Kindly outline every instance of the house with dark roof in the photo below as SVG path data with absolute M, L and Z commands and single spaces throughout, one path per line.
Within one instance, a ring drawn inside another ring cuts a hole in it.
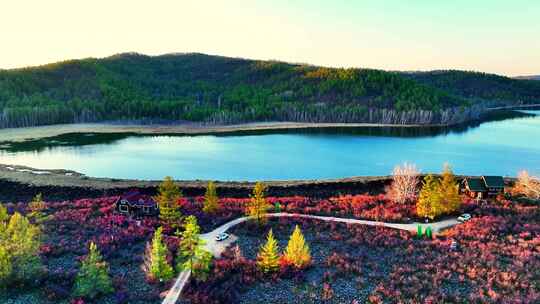
M 159 214 L 159 210 L 158 206 L 156 202 L 152 197 L 148 195 L 142 194 L 137 190 L 131 190 L 120 197 L 116 202 L 116 211 L 120 213 L 129 215 L 138 216 L 153 216 Z
M 479 199 L 497 196 L 499 194 L 504 193 L 504 180 L 502 176 L 483 176 L 479 177 L 471 177 L 465 178 L 463 182 L 463 186 L 464 192 L 468 194 L 470 197 Z

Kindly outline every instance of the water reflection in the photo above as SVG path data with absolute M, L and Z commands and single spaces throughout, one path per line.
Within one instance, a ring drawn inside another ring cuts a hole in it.
M 487 122 L 494 122 L 527 117 L 535 117 L 536 111 L 496 111 L 487 115 L 481 120 L 459 125 L 448 127 L 349 127 L 313 128 L 286 129 L 274 130 L 256 130 L 238 131 L 223 133 L 207 133 L 196 135 L 164 134 L 156 136 L 131 133 L 70 133 L 57 136 L 15 143 L 5 142 L 0 142 L 0 149 L 9 152 L 17 152 L 32 151 L 39 152 L 60 147 L 71 147 L 73 148 L 92 145 L 102 145 L 113 144 L 126 138 L 143 137 L 148 137 L 161 138 L 169 136 L 173 137 L 178 136 L 187 137 L 208 135 L 212 135 L 216 137 L 223 137 L 257 135 L 288 134 L 316 135 L 335 136 L 366 136 L 389 137 L 400 137 L 404 138 L 415 137 L 431 137 L 443 135 L 465 133 Z
M 540 111 L 496 113 L 484 122 L 449 128 L 343 128 L 240 132 L 223 134 L 188 136 L 139 136 L 132 134 L 68 134 L 46 139 L 11 145 L 0 151 L 0 163 L 22 165 L 42 169 L 70 169 L 90 176 L 139 179 L 160 179 L 167 175 L 180 179 L 249 180 L 312 179 L 389 174 L 395 164 L 414 161 L 423 172 L 438 172 L 445 161 L 451 163 L 458 174 L 484 175 L 515 175 L 518 170 L 528 169 L 534 174 L 540 174 L 540 141 L 536 140 L 540 131 L 540 116 L 533 116 Z

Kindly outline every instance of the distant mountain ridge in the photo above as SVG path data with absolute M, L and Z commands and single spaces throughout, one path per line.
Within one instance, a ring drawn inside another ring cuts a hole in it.
M 531 75 L 527 76 L 520 76 L 512 77 L 516 79 L 533 80 L 540 80 L 540 75 Z
M 540 82 L 514 79 L 491 74 L 457 71 L 440 71 L 407 73 L 355 68 L 347 69 L 320 67 L 311 65 L 206 55 L 197 53 L 181 53 L 150 56 L 134 53 L 123 53 L 100 59 L 92 58 L 65 61 L 36 67 L 0 71 L 0 127 L 20 127 L 59 123 L 94 122 L 109 120 L 150 120 L 191 121 L 209 124 L 221 124 L 262 121 L 332 122 L 361 122 L 395 124 L 453 124 L 477 118 L 488 104 L 519 104 L 540 101 Z

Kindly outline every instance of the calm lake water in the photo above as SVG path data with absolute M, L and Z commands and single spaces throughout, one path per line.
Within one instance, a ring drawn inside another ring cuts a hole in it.
M 424 172 L 438 172 L 445 162 L 450 163 L 457 174 L 484 175 L 505 175 L 514 176 L 519 170 L 526 169 L 535 174 L 540 174 L 540 115 L 508 119 L 499 118 L 473 126 L 463 126 L 451 129 L 423 128 L 360 128 L 356 129 L 298 130 L 283 132 L 246 132 L 229 135 L 167 136 L 142 136 L 111 134 L 88 134 L 66 135 L 23 144 L 4 144 L 0 152 L 0 163 L 22 165 L 43 169 L 71 169 L 90 176 L 137 179 L 160 179 L 167 175 L 186 180 L 202 179 L 223 180 L 271 180 L 337 178 L 355 176 L 388 175 L 396 164 L 407 162 L 415 163 Z M 540 111 L 524 111 L 523 113 L 539 115 Z

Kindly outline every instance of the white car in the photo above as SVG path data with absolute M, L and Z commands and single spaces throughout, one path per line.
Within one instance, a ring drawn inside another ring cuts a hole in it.
M 464 214 L 463 214 L 456 219 L 460 222 L 465 222 L 471 219 L 471 215 L 467 213 L 466 213 Z
M 216 235 L 215 240 L 219 242 L 219 241 L 223 241 L 227 239 L 228 237 L 229 239 L 229 234 L 225 233 L 218 233 L 220 234 Z

